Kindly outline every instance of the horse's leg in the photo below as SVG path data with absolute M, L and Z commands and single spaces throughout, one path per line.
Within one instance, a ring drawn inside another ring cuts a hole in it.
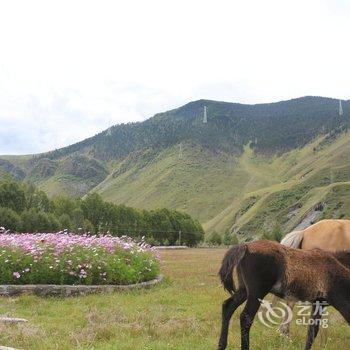
M 264 293 L 264 294 L 260 296 L 261 297 L 249 295 L 244 309 L 240 316 L 241 332 L 241 350 L 249 350 L 249 332 L 255 316 L 260 306 L 260 302 L 259 299 L 263 299 L 266 295 L 268 293 Z
M 282 323 L 279 327 L 279 329 L 278 329 L 281 335 L 285 336 L 289 336 L 290 329 L 290 325 L 291 321 L 289 322 L 287 321 L 290 314 L 286 313 L 285 318 L 282 322 Z M 287 304 L 291 311 L 293 311 L 294 306 L 296 302 L 294 301 L 287 301 Z
M 222 309 L 222 325 L 220 338 L 218 348 L 218 350 L 224 350 L 227 345 L 227 341 L 229 325 L 230 320 L 234 312 L 246 299 L 247 294 L 244 288 L 238 290 L 235 294 L 223 302 Z
M 305 350 L 310 350 L 315 339 L 317 335 L 318 334 L 320 321 L 322 317 L 322 312 L 324 307 L 322 305 L 318 305 L 319 306 L 317 312 L 316 311 L 316 305 L 314 304 L 313 304 L 309 321 L 310 322 L 308 327 L 307 342 L 306 340 Z
M 338 310 L 347 322 L 349 325 L 350 323 L 350 302 L 349 298 L 345 297 L 341 297 L 339 296 L 335 298 L 333 299 L 335 300 L 329 300 L 329 302 L 332 306 Z

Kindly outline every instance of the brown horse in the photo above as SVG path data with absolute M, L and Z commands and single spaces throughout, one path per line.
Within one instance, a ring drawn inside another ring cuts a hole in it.
M 281 244 L 291 247 L 305 249 L 303 250 L 320 249 L 330 251 L 335 251 L 347 249 L 350 249 L 350 220 L 334 220 L 328 219 L 326 220 L 322 220 L 300 231 L 294 231 L 286 235 L 281 242 Z
M 291 247 L 306 250 L 319 249 L 329 251 L 333 251 L 350 250 L 350 220 L 334 220 L 328 219 L 326 220 L 322 220 L 300 231 L 294 231 L 286 235 L 281 242 L 281 244 Z M 279 328 L 280 333 L 283 335 L 289 335 L 290 323 L 286 318 Z M 288 305 L 292 310 L 296 301 L 288 301 Z
M 310 350 L 314 340 L 317 335 L 322 314 L 323 306 L 316 308 L 316 302 L 326 303 L 337 309 L 350 325 L 350 252 L 346 251 L 333 253 L 320 250 L 305 251 L 286 247 L 276 242 L 268 241 L 257 241 L 234 246 L 225 254 L 219 274 L 224 287 L 231 295 L 222 305 L 222 326 L 218 349 L 222 350 L 226 349 L 229 323 L 233 313 L 246 300 L 246 304 L 240 316 L 241 332 L 241 350 L 249 350 L 249 332 L 255 316 L 260 306 L 260 302 L 269 292 L 279 297 L 311 302 L 313 305 L 305 349 Z M 233 277 L 233 271 L 237 271 L 238 285 L 236 289 Z

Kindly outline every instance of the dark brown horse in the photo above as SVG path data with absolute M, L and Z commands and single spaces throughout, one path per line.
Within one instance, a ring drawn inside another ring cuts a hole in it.
M 299 248 L 305 250 L 319 249 L 329 251 L 333 251 L 350 250 L 350 220 L 346 220 L 324 219 L 300 231 L 294 231 L 286 235 L 281 242 L 281 244 L 294 248 Z M 289 335 L 290 321 L 284 320 L 279 328 L 280 333 L 287 336 Z M 296 302 L 295 300 L 289 300 L 287 304 L 292 310 Z M 277 297 L 274 302 L 276 304 Z
M 222 305 L 222 326 L 218 349 L 222 350 L 226 348 L 229 323 L 232 316 L 237 307 L 246 302 L 244 309 L 240 316 L 241 332 L 241 350 L 249 350 L 249 332 L 255 316 L 260 306 L 260 300 L 270 293 L 282 298 L 313 302 L 311 317 L 313 322 L 309 323 L 307 339 L 305 349 L 310 350 L 318 331 L 320 320 L 322 316 L 323 307 L 314 308 L 317 301 L 331 305 L 339 311 L 348 323 L 350 323 L 350 251 L 332 253 L 319 250 L 305 251 L 284 246 L 276 242 L 268 241 L 257 241 L 234 246 L 225 254 L 219 274 L 224 287 L 231 295 Z M 238 284 L 236 288 L 233 277 L 234 271 L 237 271 Z

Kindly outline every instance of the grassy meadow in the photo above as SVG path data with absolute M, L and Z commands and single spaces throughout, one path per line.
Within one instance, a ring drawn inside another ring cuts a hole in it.
M 0 345 L 18 348 L 38 350 L 45 349 L 98 349 L 145 350 L 172 349 L 181 350 L 196 349 L 200 350 L 215 349 L 220 329 L 220 321 L 221 303 L 227 296 L 220 285 L 217 273 L 225 249 L 189 249 L 174 251 L 162 251 L 162 272 L 167 277 L 163 283 L 151 289 L 109 294 L 67 298 L 42 298 L 34 296 L 25 296 L 13 298 L 5 297 L 0 298 L 0 314 L 9 316 L 26 318 L 29 322 L 25 324 L 10 325 L 0 324 Z M 269 349 L 303 349 L 306 332 L 306 327 L 293 325 L 291 339 L 286 339 L 279 336 L 275 329 L 270 329 L 264 326 L 257 320 L 251 329 L 251 348 L 264 350 Z M 321 329 L 313 349 L 350 349 L 350 329 L 337 312 L 331 312 L 328 329 Z M 239 312 L 235 312 L 231 326 L 228 349 L 239 349 Z

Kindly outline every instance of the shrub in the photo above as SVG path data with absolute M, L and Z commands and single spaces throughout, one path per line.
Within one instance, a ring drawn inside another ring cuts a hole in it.
M 18 214 L 13 210 L 9 208 L 4 208 L 0 207 L 0 226 L 4 227 L 10 230 L 15 231 L 19 230 L 20 224 L 20 218 Z
M 69 215 L 67 214 L 62 214 L 59 218 L 59 222 L 61 227 L 68 230 L 72 229 L 72 227 L 73 225 Z
M 220 235 L 216 232 L 215 231 L 209 236 L 208 241 L 209 243 L 213 245 L 221 245 L 222 243 L 222 239 Z
M 229 232 L 230 231 L 226 231 L 223 237 L 222 243 L 225 245 L 235 245 L 239 243 L 238 240 L 237 235 Z
M 40 234 L 0 234 L 0 284 L 7 284 L 126 284 L 135 283 L 152 279 L 159 273 L 159 262 L 154 250 L 144 242 L 138 244 L 128 237 L 94 236 L 63 234 L 44 233 Z
M 281 226 L 278 224 L 276 224 L 273 229 L 271 235 L 272 233 L 272 239 L 278 242 L 280 242 L 283 236 L 283 232 Z
M 52 214 L 48 214 L 43 211 L 38 211 L 32 207 L 31 209 L 23 211 L 21 215 L 21 232 L 36 232 L 53 231 L 58 230 L 59 224 L 56 218 Z
M 260 232 L 261 238 L 261 239 L 270 240 L 271 240 L 271 235 L 270 231 L 265 228 L 262 228 Z

